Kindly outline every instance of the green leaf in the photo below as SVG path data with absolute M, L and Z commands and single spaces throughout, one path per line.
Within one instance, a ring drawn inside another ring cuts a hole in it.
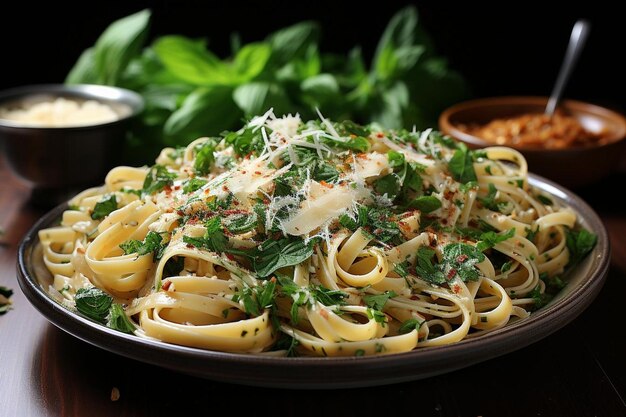
M 473 165 L 473 159 L 471 154 L 466 145 L 462 144 L 459 144 L 457 149 L 448 163 L 448 167 L 454 179 L 464 184 L 473 181 L 477 181 L 476 174 Z
M 261 74 L 265 68 L 272 53 L 270 45 L 266 43 L 251 43 L 246 45 L 238 51 L 234 59 L 233 64 L 234 72 L 237 74 L 239 83 L 249 82 Z
M 65 82 L 67 84 L 96 84 L 100 81 L 98 77 L 97 70 L 95 64 L 95 51 L 93 47 L 84 50 L 66 77 Z
M 389 165 L 392 169 L 396 170 L 397 168 L 401 168 L 405 166 L 406 163 L 404 154 L 403 153 L 391 150 L 387 152 L 388 159 Z
M 319 27 L 317 23 L 310 21 L 304 21 L 275 32 L 268 37 L 271 46 L 272 54 L 272 59 L 278 66 L 288 63 L 297 57 L 302 56 L 309 46 L 316 43 L 319 32 Z
M 371 117 L 373 122 L 375 122 L 390 129 L 399 129 L 404 127 L 404 112 L 408 109 L 410 100 L 410 94 L 405 81 L 397 81 L 391 86 L 383 90 L 377 102 L 373 105 Z
M 109 314 L 107 318 L 107 326 L 115 330 L 120 331 L 124 333 L 131 334 L 136 330 L 136 326 L 125 313 L 121 305 L 115 303 L 111 305 L 109 310 Z
M 93 52 L 93 56 L 98 83 L 108 85 L 116 85 L 131 59 L 139 55 L 148 31 L 148 27 L 151 15 L 150 10 L 145 9 L 141 11 L 118 20 L 109 25 L 96 42 Z M 79 74 L 85 69 L 79 69 L 75 72 Z M 72 78 L 77 78 L 76 74 Z
M 237 83 L 237 75 L 232 71 L 216 56 L 206 49 L 204 41 L 199 41 L 176 35 L 164 36 L 158 39 L 152 47 L 161 61 L 171 74 L 183 81 L 200 86 L 225 85 L 233 85 Z
M 478 250 L 483 251 L 494 246 L 499 243 L 509 239 L 515 236 L 515 229 L 513 228 L 503 233 L 496 233 L 492 231 L 485 232 L 480 235 L 480 240 L 476 246 Z
M 289 266 L 297 265 L 310 257 L 313 253 L 313 240 L 306 244 L 303 239 L 296 238 L 285 238 L 277 241 L 271 240 L 266 241 L 257 249 L 257 253 L 254 259 L 254 270 L 262 277 L 267 277 L 277 270 Z
M 96 287 L 91 287 L 89 288 L 81 288 L 76 292 L 75 299 L 75 304 L 78 311 L 85 316 L 104 324 L 109 313 L 109 309 L 113 301 L 112 297 Z
M 233 100 L 245 115 L 250 117 L 264 113 L 272 107 L 275 114 L 279 115 L 289 111 L 290 105 L 286 94 L 283 88 L 279 84 L 258 81 L 242 85 L 235 89 L 233 95 Z
M 261 130 L 253 127 L 247 127 L 239 131 L 233 132 L 226 132 L 224 139 L 225 143 L 232 146 L 235 151 L 240 157 L 244 157 L 251 153 L 253 153 L 257 155 L 261 153 L 265 145 L 263 139 Z
M 398 296 L 394 291 L 387 291 L 381 294 L 373 295 L 363 295 L 363 299 L 367 307 L 380 311 L 382 311 L 385 305 L 389 299 Z
M 451 280 L 454 276 L 458 275 L 464 282 L 478 280 L 479 276 L 479 272 L 475 265 L 485 260 L 485 256 L 477 247 L 463 243 L 453 243 L 446 245 L 443 249 L 443 256 L 442 271 L 447 280 Z
M 200 178 L 195 177 L 186 181 L 183 186 L 183 192 L 185 193 L 189 193 L 197 191 L 199 189 L 204 186 L 207 182 L 208 181 Z
M 4 296 L 6 298 L 10 298 L 13 294 L 13 290 L 7 287 L 3 286 L 0 285 L 0 295 Z
M 188 236 L 183 236 L 183 241 L 188 244 L 190 244 L 199 248 L 205 248 L 218 253 L 225 251 L 228 240 L 224 234 L 220 217 L 216 216 L 206 220 L 205 225 L 206 230 L 204 236 L 201 238 L 196 238 Z
M 332 290 L 324 287 L 320 285 L 321 286 L 311 286 L 311 296 L 316 300 L 326 306 L 343 305 L 347 304 L 344 300 L 348 298 L 348 294 L 340 290 Z
M 166 136 L 166 142 L 173 145 L 184 145 L 199 137 L 206 136 L 215 136 L 224 131 L 231 128 L 236 121 L 240 120 L 243 114 L 232 99 L 233 90 L 229 87 L 213 86 L 214 87 L 198 88 L 185 99 L 180 108 L 171 114 L 164 126 L 164 132 Z
M 178 176 L 173 172 L 169 172 L 165 165 L 155 164 L 149 170 L 145 178 L 141 192 L 141 196 L 147 196 L 160 191 L 167 186 L 171 186 L 174 180 Z
M 256 213 L 253 212 L 249 213 L 240 213 L 230 216 L 226 219 L 225 224 L 226 229 L 231 233 L 236 235 L 241 234 L 248 232 L 252 230 L 257 226 L 258 220 Z
M 420 327 L 421 327 L 421 323 L 418 319 L 412 318 L 403 322 L 397 331 L 401 334 L 405 334 L 415 330 L 419 331 Z
M 304 79 L 301 84 L 301 89 L 308 103 L 314 107 L 317 106 L 319 107 L 323 104 L 333 99 L 336 99 L 340 92 L 340 88 L 334 74 L 324 73 Z
M 570 254 L 570 258 L 568 264 L 568 268 L 576 265 L 586 257 L 589 252 L 594 248 L 597 242 L 597 235 L 585 229 L 576 230 L 566 229 L 566 243 Z
M 435 251 L 427 247 L 423 246 L 418 249 L 415 268 L 418 275 L 422 280 L 435 284 L 442 284 L 446 282 L 446 278 L 442 271 L 433 264 L 432 259 L 435 255 Z
M 143 241 L 131 239 L 120 244 L 119 247 L 123 250 L 125 255 L 136 253 L 139 257 L 150 253 L 154 253 L 154 259 L 157 260 L 161 258 L 167 244 L 162 244 L 163 238 L 161 234 L 153 231 L 149 231 Z
M 107 196 L 105 195 L 94 207 L 91 217 L 92 219 L 97 220 L 103 219 L 118 208 L 117 198 L 116 198 L 115 194 L 110 194 Z
M 418 21 L 416 8 L 413 6 L 407 6 L 396 13 L 390 20 L 378 43 L 373 60 L 372 66 L 376 73 L 385 76 L 392 72 L 395 67 L 396 63 L 391 61 L 397 59 L 394 52 L 398 48 L 411 46 L 415 41 L 416 30 Z
M 381 195 L 387 194 L 388 197 L 393 200 L 400 191 L 401 185 L 400 178 L 395 174 L 389 174 L 374 181 L 373 185 L 376 192 Z
M 196 174 L 201 175 L 206 175 L 210 172 L 213 165 L 215 161 L 214 153 L 217 142 L 214 140 L 209 139 L 201 145 L 197 152 L 195 156 L 194 165 L 194 170 Z
M 409 205 L 411 207 L 419 210 L 424 213 L 429 213 L 438 209 L 442 207 L 442 203 L 437 197 L 433 196 L 421 196 L 414 199 Z

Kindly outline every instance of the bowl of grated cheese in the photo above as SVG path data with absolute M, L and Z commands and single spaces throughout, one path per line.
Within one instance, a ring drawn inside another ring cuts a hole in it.
M 0 142 L 5 163 L 16 176 L 38 189 L 53 190 L 73 189 L 102 183 L 106 174 L 111 167 L 118 165 L 122 156 L 123 144 L 133 119 L 143 110 L 144 104 L 142 97 L 133 91 L 116 87 L 97 85 L 40 84 L 13 88 L 0 92 Z

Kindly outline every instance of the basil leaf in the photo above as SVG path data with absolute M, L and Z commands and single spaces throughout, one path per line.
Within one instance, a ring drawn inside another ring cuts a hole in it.
M 317 23 L 310 21 L 304 21 L 275 32 L 267 38 L 271 46 L 272 56 L 272 60 L 276 66 L 287 64 L 295 58 L 302 56 L 310 44 L 315 44 L 319 35 L 319 27 Z
M 251 43 L 242 47 L 235 56 L 233 62 L 233 68 L 238 77 L 238 82 L 248 82 L 260 75 L 266 67 L 267 64 L 272 52 L 270 45 L 266 43 Z
M 513 228 L 505 232 L 506 233 L 499 234 L 492 231 L 489 231 L 481 234 L 479 239 L 480 239 L 476 246 L 478 250 L 483 251 L 494 246 L 499 243 L 509 239 L 515 236 L 515 229 Z
M 91 217 L 92 219 L 97 220 L 103 219 L 118 208 L 118 204 L 115 194 L 111 194 L 103 197 L 94 207 Z
M 189 193 L 194 192 L 203 187 L 207 182 L 206 180 L 199 178 L 195 178 L 195 177 L 186 181 L 183 187 L 183 192 L 185 193 Z
M 153 46 L 153 48 L 160 60 L 170 73 L 181 80 L 198 86 L 221 85 L 230 85 L 234 83 L 235 79 L 233 74 L 221 60 L 207 49 L 204 41 L 199 41 L 190 39 L 183 36 L 173 35 L 169 36 L 164 36 L 158 39 Z
M 75 304 L 78 311 L 85 316 L 103 324 L 106 323 L 106 319 L 109 312 L 109 309 L 113 301 L 112 297 L 96 287 L 92 287 L 90 288 L 81 288 L 76 292 L 75 299 Z
M 177 177 L 176 173 L 171 172 L 163 165 L 156 164 L 150 168 L 145 178 L 141 192 L 142 197 L 161 191 L 164 187 L 173 185 L 173 180 Z
M 451 280 L 457 274 L 464 282 L 478 280 L 479 276 L 479 271 L 474 265 L 485 260 L 485 256 L 477 247 L 462 243 L 454 243 L 446 245 L 443 249 L 443 258 L 442 271 L 447 280 Z
M 97 75 L 97 84 L 116 85 L 120 80 L 122 75 L 132 58 L 138 56 L 147 34 L 151 12 L 146 9 L 118 20 L 109 25 L 97 40 L 93 49 L 94 68 Z M 90 76 L 79 80 L 80 75 L 87 75 L 81 58 L 73 70 L 69 73 L 73 76 L 68 81 L 74 83 L 81 83 L 94 80 Z
M 380 311 L 382 311 L 385 305 L 389 299 L 398 296 L 394 291 L 387 291 L 383 293 L 375 295 L 366 295 L 362 297 L 367 307 Z
M 417 209 L 424 213 L 429 213 L 438 209 L 442 207 L 442 203 L 437 197 L 433 196 L 420 196 L 412 201 L 409 206 Z
M 453 155 L 448 164 L 448 167 L 454 179 L 464 184 L 473 181 L 477 181 L 476 174 L 473 165 L 473 158 L 469 150 L 466 145 L 461 143 Z
M 263 243 L 257 250 L 253 263 L 255 271 L 262 277 L 267 277 L 277 270 L 289 266 L 297 265 L 310 257 L 313 253 L 313 240 L 305 245 L 304 240 L 295 238 L 289 238 L 276 241 L 269 240 Z
M 435 284 L 442 284 L 446 282 L 446 278 L 442 271 L 433 264 L 432 259 L 435 255 L 435 251 L 427 247 L 423 246 L 418 249 L 415 268 L 418 275 L 422 280 Z
M 231 128 L 234 123 L 240 121 L 243 114 L 232 99 L 233 87 L 215 86 L 198 88 L 186 97 L 181 106 L 169 116 L 163 127 L 166 143 L 173 145 L 187 144 L 192 140 L 204 136 L 214 136 L 219 134 L 223 131 Z
M 585 229 L 576 230 L 566 229 L 566 243 L 570 254 L 570 258 L 568 263 L 568 267 L 574 266 L 584 259 L 584 258 L 595 246 L 597 242 L 597 235 L 588 231 Z
M 421 323 L 418 319 L 412 318 L 403 322 L 397 331 L 401 334 L 405 334 L 415 330 L 419 331 L 420 327 L 421 327 Z
M 225 225 L 229 232 L 233 234 L 240 234 L 248 232 L 252 230 L 256 227 L 258 222 L 256 213 L 252 212 L 253 213 L 244 213 L 236 214 L 226 219 Z
M 154 253 L 154 259 L 157 260 L 161 258 L 167 244 L 162 244 L 162 240 L 163 238 L 161 234 L 153 231 L 149 231 L 143 241 L 135 240 L 129 240 L 120 244 L 119 247 L 123 250 L 125 255 L 136 253 L 139 257 L 150 253 Z
M 109 314 L 107 318 L 107 326 L 111 328 L 128 334 L 132 334 L 136 329 L 135 325 L 126 314 L 120 304 L 113 303 L 109 310 Z
M 215 140 L 209 139 L 201 145 L 195 156 L 194 167 L 194 171 L 199 175 L 207 175 L 210 171 L 215 161 L 214 151 L 217 144 Z
M 270 83 L 263 81 L 256 81 L 245 84 L 239 86 L 234 90 L 232 98 L 242 112 L 248 117 L 252 117 L 265 112 L 271 107 L 277 115 L 288 112 L 291 106 L 286 93 L 283 87 L 276 83 Z

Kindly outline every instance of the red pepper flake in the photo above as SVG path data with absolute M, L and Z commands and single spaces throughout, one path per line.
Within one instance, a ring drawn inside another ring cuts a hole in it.
M 469 258 L 468 255 L 464 254 L 460 254 L 456 259 L 456 260 L 458 263 L 462 263 L 466 261 Z
M 174 188 L 176 190 L 178 190 L 182 187 L 180 185 L 176 185 Z
M 170 194 L 172 190 L 172 189 L 170 185 L 166 185 L 164 188 L 164 191 L 167 193 L 165 194 Z
M 209 194 L 210 192 L 211 191 L 207 188 L 206 190 L 205 188 L 203 192 L 206 194 Z
M 186 247 L 190 249 L 194 248 L 195 247 L 191 244 L 186 244 Z
M 275 283 L 277 282 L 277 280 L 275 276 L 273 276 L 272 278 L 271 276 L 270 282 Z
M 241 172 L 242 174 L 246 174 L 248 172 L 246 170 L 242 170 Z
M 452 289 L 455 294 L 459 294 L 461 291 L 461 287 L 457 284 L 456 284 L 452 286 Z
M 255 171 L 254 174 L 256 175 L 260 175 L 263 173 L 259 171 Z
M 332 184 L 330 184 L 323 180 L 321 180 L 320 183 L 323 187 L 331 188 L 331 189 L 335 186 Z
M 172 283 L 170 280 L 164 280 L 163 283 L 162 287 L 163 291 L 168 291 Z
M 227 216 L 241 214 L 245 214 L 249 213 L 245 210 L 237 209 L 234 209 L 224 210 L 223 214 Z
M 179 216 L 183 216 L 184 214 L 184 212 L 183 211 L 179 209 L 178 211 L 177 209 L 177 213 Z
M 223 185 L 222 188 L 223 191 L 228 192 L 229 190 L 229 188 L 225 185 Z
M 268 198 L 264 198 L 263 201 L 264 204 L 266 205 L 270 204 L 270 200 Z
M 412 300 L 417 300 L 420 298 L 416 295 L 413 295 L 409 298 Z
M 328 319 L 328 313 L 326 309 L 320 309 L 320 314 L 323 318 Z
M 225 253 L 225 255 L 229 260 L 234 261 L 235 259 L 233 255 L 229 253 Z
M 240 203 L 236 200 L 234 200 L 232 201 L 233 205 L 238 206 Z
M 456 269 L 452 268 L 447 275 L 447 279 L 450 280 L 454 277 L 457 273 Z
M 381 139 L 385 137 L 385 135 L 381 132 L 380 132 L 376 134 L 376 137 Z

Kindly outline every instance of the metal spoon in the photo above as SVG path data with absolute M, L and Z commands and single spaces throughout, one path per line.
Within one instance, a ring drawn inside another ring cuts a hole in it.
M 573 27 L 565 57 L 559 72 L 558 77 L 544 112 L 548 116 L 552 117 L 557 107 L 562 95 L 565 86 L 588 37 L 590 26 L 589 22 L 581 19 L 577 21 Z

